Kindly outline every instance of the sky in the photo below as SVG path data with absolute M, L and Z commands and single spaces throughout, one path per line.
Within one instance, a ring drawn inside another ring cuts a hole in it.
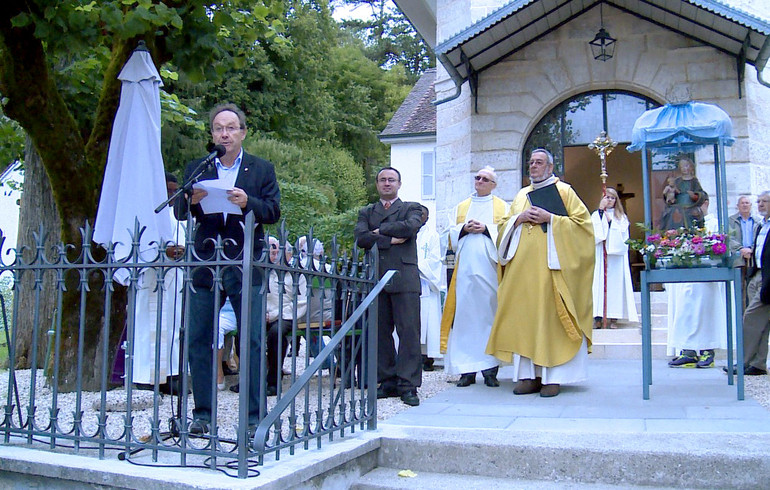
M 371 8 L 367 5 L 362 5 L 354 8 L 353 6 L 341 5 L 337 2 L 332 2 L 335 4 L 333 17 L 338 21 L 356 18 L 357 19 L 365 19 L 371 17 Z

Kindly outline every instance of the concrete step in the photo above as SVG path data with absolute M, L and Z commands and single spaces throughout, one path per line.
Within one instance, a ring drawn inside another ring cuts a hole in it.
M 586 489 L 591 490 L 630 488 L 659 489 L 675 487 L 657 487 L 629 485 L 617 485 L 570 482 L 561 481 L 557 482 L 505 478 L 488 476 L 468 475 L 454 473 L 448 474 L 424 472 L 417 473 L 412 477 L 399 476 L 400 469 L 380 467 L 375 469 L 364 475 L 349 488 L 353 490 L 383 490 L 387 489 L 422 490 L 445 490 L 452 489 L 475 490 L 485 490 L 497 488 L 505 489 L 538 490 Z
M 461 489 L 465 490 L 495 488 L 593 488 L 597 489 L 630 488 L 757 488 L 761 481 L 770 481 L 770 463 L 759 441 L 742 443 L 740 435 L 709 435 L 708 450 L 700 450 L 697 445 L 682 445 L 678 434 L 636 435 L 630 437 L 626 434 L 579 434 L 561 433 L 551 435 L 533 432 L 512 434 L 497 430 L 475 431 L 458 429 L 452 434 L 442 430 L 418 439 L 412 434 L 407 438 L 382 438 L 377 467 L 360 477 L 349 487 L 355 489 Z M 408 477 L 397 476 L 401 470 L 410 470 L 416 476 Z

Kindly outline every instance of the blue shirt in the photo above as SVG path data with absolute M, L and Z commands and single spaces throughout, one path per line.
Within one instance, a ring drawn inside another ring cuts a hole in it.
M 749 219 L 743 219 L 739 214 L 738 219 L 741 227 L 742 241 L 742 247 L 747 248 L 751 248 L 753 245 L 753 237 L 754 225 L 755 223 L 753 217 L 749 216 Z
M 224 166 L 218 157 L 215 161 L 218 174 L 218 178 L 231 187 L 235 187 L 235 182 L 237 177 L 243 154 L 243 150 L 241 149 L 238 156 L 231 167 Z

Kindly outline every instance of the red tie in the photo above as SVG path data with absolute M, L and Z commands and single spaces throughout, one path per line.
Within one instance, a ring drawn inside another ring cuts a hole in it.
M 391 202 L 388 201 L 384 203 L 384 208 L 385 210 L 389 209 L 390 205 L 391 207 Z

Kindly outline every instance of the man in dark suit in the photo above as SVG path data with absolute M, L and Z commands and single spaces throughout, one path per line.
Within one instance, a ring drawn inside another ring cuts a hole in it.
M 220 235 L 224 246 L 224 255 L 229 259 L 235 259 L 241 254 L 244 241 L 244 225 L 246 213 L 254 212 L 257 225 L 253 231 L 255 258 L 261 252 L 263 245 L 263 224 L 276 223 L 280 216 L 280 194 L 273 165 L 269 162 L 244 152 L 241 146 L 247 131 L 244 113 L 234 103 L 216 106 L 210 113 L 211 134 L 215 144 L 224 146 L 227 152 L 215 161 L 215 165 L 204 172 L 198 181 L 220 179 L 230 188 L 227 199 L 240 208 L 240 213 L 204 213 L 200 201 L 208 195 L 206 190 L 195 188 L 189 199 L 190 210 L 198 225 L 195 235 L 195 252 L 202 261 L 215 258 L 215 241 Z M 216 342 L 213 330 L 215 314 L 229 296 L 240 332 L 242 277 L 241 271 L 231 267 L 221 270 L 218 279 L 224 289 L 219 305 L 214 304 L 213 273 L 209 268 L 201 267 L 193 271 L 194 292 L 190 294 L 188 341 L 189 339 L 189 361 L 195 405 L 190 433 L 199 434 L 207 432 L 212 412 L 212 352 L 216 350 Z M 254 270 L 252 284 L 245 291 L 251 295 L 251 320 L 246 327 L 251 329 L 250 339 L 249 394 L 248 422 L 251 429 L 259 422 L 259 403 L 260 329 L 262 322 L 261 299 L 259 295 L 261 276 Z M 177 202 L 175 208 L 180 219 L 186 218 L 186 202 Z M 187 165 L 185 176 L 186 182 L 201 162 L 194 161 Z
M 377 175 L 376 184 L 380 200 L 361 209 L 355 229 L 355 234 L 357 245 L 367 250 L 377 245 L 379 256 L 379 268 L 380 278 L 387 270 L 395 270 L 399 272 L 379 296 L 378 311 L 378 398 L 394 397 L 399 396 L 404 403 L 411 406 L 420 405 L 416 389 L 421 385 L 422 363 L 420 340 L 420 293 L 421 289 L 417 259 L 416 236 L 422 224 L 422 210 L 418 203 L 401 201 L 398 197 L 401 181 L 400 173 L 394 168 L 382 168 Z M 397 353 L 392 333 L 395 327 L 399 340 L 399 347 Z
M 768 337 L 770 330 L 770 222 L 770 191 L 765 191 L 759 195 L 757 202 L 759 214 L 763 217 L 756 231 L 753 248 L 754 252 L 754 260 L 749 266 L 747 274 L 748 278 L 747 295 L 749 301 L 743 316 L 744 355 L 744 375 L 767 375 Z

